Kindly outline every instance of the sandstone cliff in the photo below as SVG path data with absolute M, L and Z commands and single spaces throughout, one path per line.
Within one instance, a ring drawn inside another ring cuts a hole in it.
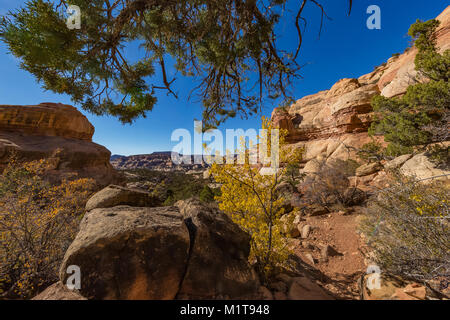
M 372 109 L 370 102 L 373 96 L 380 94 L 386 97 L 392 97 L 404 94 L 407 87 L 417 81 L 417 72 L 415 68 L 414 60 L 417 52 L 417 48 L 411 47 L 402 54 L 391 58 L 384 64 L 378 67 L 372 72 L 355 79 L 343 79 L 337 82 L 331 89 L 319 92 L 302 98 L 286 109 L 276 108 L 272 114 L 272 121 L 274 125 L 289 130 L 288 141 L 297 147 L 305 147 L 306 152 L 304 160 L 307 162 L 313 159 L 339 159 L 346 160 L 355 152 L 349 147 L 359 148 L 364 144 L 371 141 L 367 134 L 367 130 L 371 123 Z M 441 52 L 450 49 L 450 5 L 436 18 L 442 22 L 436 33 L 437 39 L 437 45 Z
M 70 176 L 76 174 L 80 177 L 89 177 L 95 179 L 101 186 L 117 181 L 118 175 L 109 163 L 110 151 L 104 147 L 92 142 L 94 131 L 93 125 L 74 107 L 67 105 L 52 103 L 42 103 L 38 105 L 24 106 L 0 105 L 0 170 L 6 166 L 12 154 L 16 154 L 22 160 L 34 160 L 52 157 L 56 159 L 53 172 L 56 176 Z

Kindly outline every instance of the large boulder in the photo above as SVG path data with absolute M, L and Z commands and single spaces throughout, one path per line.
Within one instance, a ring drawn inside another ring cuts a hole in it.
M 123 187 L 115 185 L 110 185 L 103 189 L 92 196 L 88 201 L 86 205 L 86 212 L 98 208 L 109 208 L 121 205 L 129 205 L 137 207 L 154 207 L 160 205 L 160 200 L 154 197 L 149 193 L 144 191 L 133 189 Z
M 90 141 L 95 130 L 86 117 L 73 107 L 61 104 L 45 103 L 35 106 L 0 106 L 0 171 L 8 164 L 12 154 L 24 161 L 30 161 L 51 158 L 55 158 L 53 171 L 48 174 L 57 179 L 63 177 L 77 176 L 81 178 L 93 178 L 99 185 L 103 186 L 121 181 L 119 174 L 114 170 L 109 162 L 111 154 L 106 148 Z
M 257 292 L 259 285 L 255 275 L 248 263 L 250 238 L 224 214 L 215 209 L 208 208 L 195 201 L 179 202 L 175 207 L 141 207 L 117 206 L 110 208 L 97 208 L 86 213 L 80 225 L 80 231 L 67 251 L 60 269 L 60 279 L 63 284 L 70 275 L 65 272 L 70 265 L 79 265 L 81 272 L 81 286 L 80 293 L 88 299 L 208 299 L 253 297 Z
M 406 154 L 395 158 L 395 159 L 389 161 L 384 165 L 385 169 L 386 169 L 390 170 L 399 168 L 401 166 L 413 156 L 410 154 Z
M 450 171 L 437 168 L 435 164 L 431 162 L 427 156 L 423 153 L 414 156 L 407 161 L 401 166 L 400 171 L 403 174 L 409 176 L 414 177 L 420 180 L 428 179 L 434 177 L 440 177 L 436 179 L 445 180 L 450 179 Z
M 248 266 L 248 258 L 250 251 L 250 236 L 244 232 L 223 213 L 215 209 L 209 208 L 203 205 L 198 200 L 180 201 L 176 204 L 180 210 L 190 231 L 191 237 L 191 250 L 185 276 L 178 295 L 182 299 L 204 299 L 250 297 L 259 289 L 256 273 Z
M 157 208 L 142 208 L 123 206 L 118 206 L 111 208 L 95 209 L 85 214 L 80 226 L 80 231 L 66 253 L 60 271 L 60 278 L 62 283 L 66 283 L 69 275 L 65 272 L 70 265 L 79 266 L 81 271 L 81 286 L 80 293 L 90 299 L 175 299 L 184 275 L 189 256 L 190 241 L 189 232 L 179 211 L 175 207 Z

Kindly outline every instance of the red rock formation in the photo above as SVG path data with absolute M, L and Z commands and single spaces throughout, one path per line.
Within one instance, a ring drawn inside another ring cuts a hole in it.
M 97 181 L 99 185 L 106 185 L 118 181 L 118 175 L 109 162 L 111 153 L 106 148 L 91 141 L 94 129 L 91 123 L 76 108 L 67 105 L 50 103 L 45 103 L 35 106 L 0 106 L 0 170 L 6 166 L 12 154 L 15 153 L 22 160 L 34 160 L 53 157 L 55 159 L 53 171 L 55 177 L 63 177 L 76 175 L 80 177 L 89 177 Z
M 56 136 L 75 139 L 91 141 L 94 131 L 94 127 L 85 116 L 80 113 L 77 109 L 72 106 L 53 103 L 42 103 L 38 105 L 19 106 L 11 105 L 0 105 L 0 127 L 2 131 L 20 132 L 26 134 L 48 136 Z

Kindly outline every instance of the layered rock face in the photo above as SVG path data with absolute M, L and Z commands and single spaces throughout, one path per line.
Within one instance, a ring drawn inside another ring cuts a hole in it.
M 53 103 L 42 103 L 38 105 L 19 106 L 7 105 L 0 105 L 0 127 L 2 131 L 7 131 L 32 135 L 51 136 L 55 136 L 73 139 L 91 141 L 93 135 L 95 130 L 93 126 L 77 109 L 72 106 Z
M 182 201 L 171 207 L 137 207 L 121 205 L 110 207 L 111 201 L 97 201 L 97 206 L 91 204 L 80 225 L 80 231 L 66 253 L 60 271 L 60 283 L 65 283 L 70 275 L 65 272 L 70 265 L 79 265 L 81 272 L 81 285 L 80 294 L 89 299 L 128 299 L 132 300 L 153 299 L 198 299 L 239 298 L 254 297 L 258 289 L 257 277 L 248 264 L 248 257 L 250 249 L 250 238 L 222 212 L 206 207 L 196 200 Z M 110 199 L 109 193 L 99 192 L 97 198 L 104 195 Z
M 0 169 L 6 166 L 12 154 L 16 154 L 20 159 L 29 161 L 47 158 L 55 158 L 53 172 L 55 176 L 73 176 L 94 178 L 101 186 L 118 181 L 118 175 L 109 162 L 110 152 L 104 147 L 91 141 L 95 128 L 76 108 L 67 105 L 51 103 L 43 103 L 35 106 L 20 106 L 0 105 Z
M 302 98 L 288 108 L 284 109 L 276 108 L 272 114 L 272 122 L 274 126 L 289 130 L 287 141 L 298 147 L 304 147 L 306 152 L 304 161 L 309 161 L 316 158 L 323 159 L 339 159 L 346 160 L 355 153 L 353 148 L 358 148 L 371 141 L 366 132 L 371 123 L 372 109 L 370 102 L 373 96 L 381 94 L 386 97 L 392 97 L 404 94 L 408 86 L 415 83 L 418 77 L 414 62 L 418 50 L 413 47 L 398 56 L 390 58 L 387 63 L 377 68 L 372 72 L 357 79 L 343 79 L 337 82 L 331 89 L 319 92 Z M 436 18 L 442 22 L 436 33 L 437 45 L 441 53 L 450 48 L 450 6 Z
M 203 171 L 209 167 L 202 159 L 202 155 L 190 156 L 191 163 L 184 163 L 176 164 L 172 159 L 172 152 L 168 151 L 166 152 L 156 152 L 149 154 L 127 156 L 113 155 L 111 158 L 111 162 L 114 168 L 119 170 L 134 169 L 146 169 L 158 171 L 178 171 L 182 172 L 197 171 Z M 175 153 L 174 157 L 182 157 L 182 155 Z

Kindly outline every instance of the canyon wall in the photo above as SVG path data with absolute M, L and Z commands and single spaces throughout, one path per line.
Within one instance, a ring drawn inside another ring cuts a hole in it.
M 405 93 L 408 86 L 417 82 L 418 77 L 414 62 L 417 52 L 417 48 L 411 47 L 402 54 L 393 56 L 384 64 L 378 67 L 372 72 L 355 79 L 341 79 L 329 89 L 301 98 L 288 108 L 276 108 L 271 115 L 274 126 L 289 130 L 287 141 L 296 147 L 305 147 L 305 162 L 318 158 L 326 160 L 333 159 L 339 159 L 346 160 L 354 155 L 355 149 L 371 141 L 367 133 L 373 113 L 371 102 L 372 97 L 380 94 L 386 97 L 392 97 L 399 96 Z M 450 5 L 436 18 L 442 22 L 436 32 L 437 45 L 440 52 L 450 49 Z

